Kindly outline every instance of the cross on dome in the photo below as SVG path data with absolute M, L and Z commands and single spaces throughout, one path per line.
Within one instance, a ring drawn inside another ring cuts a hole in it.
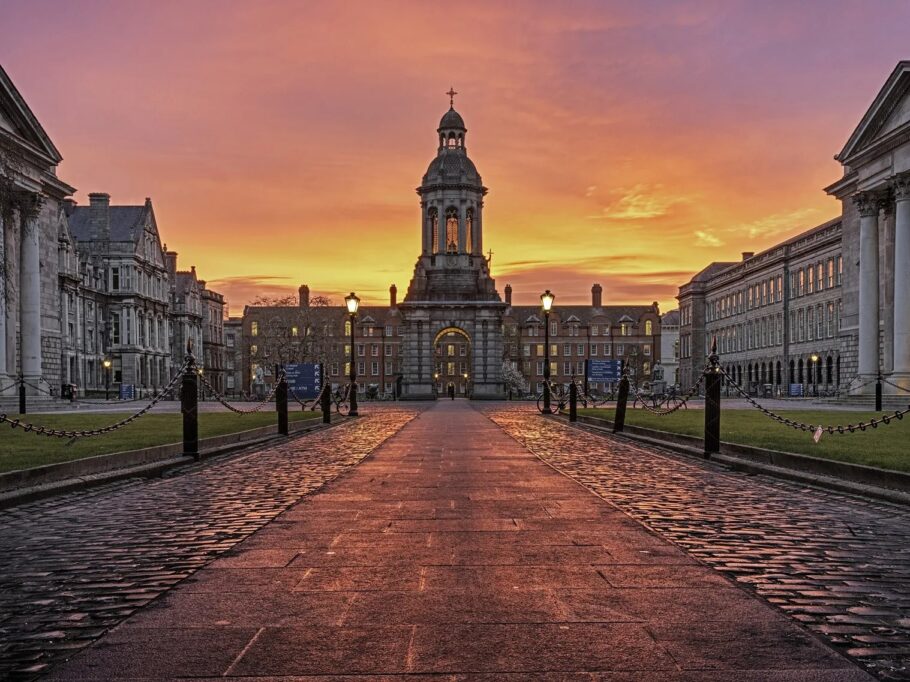
M 450 99 L 450 108 L 454 109 L 454 96 L 459 93 L 452 88 L 454 87 L 450 87 L 450 90 L 444 94 L 449 95 Z

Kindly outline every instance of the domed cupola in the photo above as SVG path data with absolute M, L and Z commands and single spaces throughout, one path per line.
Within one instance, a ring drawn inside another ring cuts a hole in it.
M 466 153 L 465 138 L 467 130 L 463 117 L 454 109 L 454 89 L 449 90 L 450 108 L 442 117 L 437 129 L 439 144 L 436 157 L 431 161 L 417 191 L 421 198 L 424 223 L 423 254 L 447 253 L 482 254 L 481 219 L 483 198 L 487 191 L 476 167 Z

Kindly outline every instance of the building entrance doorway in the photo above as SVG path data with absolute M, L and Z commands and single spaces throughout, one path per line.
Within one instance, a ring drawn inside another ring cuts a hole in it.
M 470 397 L 470 393 L 472 362 L 472 353 L 470 336 L 462 329 L 455 327 L 447 327 L 436 335 L 434 343 L 434 380 L 437 396 L 442 399 L 453 395 L 457 397 Z

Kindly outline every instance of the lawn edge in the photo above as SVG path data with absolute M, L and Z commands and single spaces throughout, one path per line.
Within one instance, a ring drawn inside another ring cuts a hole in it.
M 703 451 L 703 442 L 701 438 L 643 427 L 626 425 L 622 433 L 613 434 L 611 420 L 579 415 L 576 423 L 572 426 L 663 448 L 698 459 L 716 462 L 738 471 L 768 475 L 818 487 L 869 497 L 904 505 L 910 505 L 910 473 L 891 470 L 799 454 L 722 442 L 721 453 L 706 457 Z M 567 415 L 559 415 L 551 417 L 569 424 Z

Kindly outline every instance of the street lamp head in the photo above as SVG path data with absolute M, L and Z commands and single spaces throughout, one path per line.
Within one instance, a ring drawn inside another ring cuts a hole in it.
M 105 358 L 102 363 L 104 368 L 106 369 L 110 369 L 112 364 L 111 360 L 106 358 Z
M 351 315 L 355 315 L 358 311 L 360 300 L 353 291 L 347 296 L 345 297 L 345 301 L 348 311 Z
M 812 354 L 811 357 L 812 362 L 818 362 L 819 358 L 820 357 L 816 354 Z
M 552 307 L 555 297 L 555 295 L 548 289 L 540 296 L 541 302 L 544 312 L 549 313 Z
M 468 378 L 468 374 L 466 373 L 464 373 L 463 378 L 467 380 Z
M 197 369 L 197 373 L 201 376 L 203 373 L 203 369 L 202 367 L 198 367 Z

